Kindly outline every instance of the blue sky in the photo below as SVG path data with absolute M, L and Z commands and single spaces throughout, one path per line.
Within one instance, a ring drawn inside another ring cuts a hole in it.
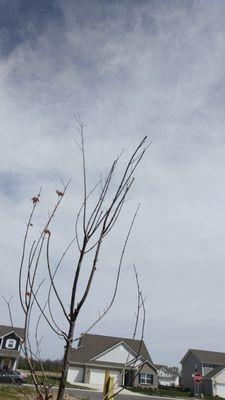
M 36 223 L 37 233 L 55 199 L 55 189 L 60 186 L 60 179 L 72 179 L 68 195 L 56 221 L 55 258 L 71 236 L 74 228 L 73 222 L 81 200 L 80 154 L 73 139 L 77 136 L 74 114 L 78 112 L 87 124 L 86 135 L 90 187 L 109 168 L 110 162 L 125 147 L 125 157 L 143 136 L 148 135 L 152 145 L 136 175 L 135 186 L 117 229 L 105 246 L 90 298 L 78 322 L 77 333 L 84 330 L 107 302 L 122 241 L 133 212 L 140 201 L 141 207 L 127 252 L 117 300 L 110 314 L 93 332 L 121 336 L 131 336 L 136 302 L 132 265 L 136 264 L 146 298 L 147 318 L 145 340 L 155 363 L 177 364 L 189 347 L 224 351 L 225 321 L 223 317 L 225 305 L 224 293 L 225 181 L 224 89 L 225 79 L 225 29 L 224 25 L 225 3 L 221 1 L 90 1 L 1 1 L 0 3 L 0 90 L 1 96 L 0 113 L 1 157 L 0 162 L 1 242 L 1 266 L 0 296 L 10 297 L 13 293 L 15 321 L 19 326 L 22 322 L 16 298 L 17 275 L 23 234 L 32 196 L 42 187 L 42 200 Z M 60 356 L 62 348 L 47 336 L 43 344 L 43 352 L 51 357 Z M 72 256 L 67 260 L 60 282 L 62 293 L 67 296 Z M 2 323 L 8 323 L 7 310 L 3 302 L 1 307 Z M 101 272 L 105 266 L 108 273 Z
M 1 57 L 8 57 L 14 49 L 25 41 L 36 42 L 39 35 L 43 32 L 50 21 L 59 24 L 63 21 L 63 14 L 59 2 L 50 0 L 51 1 L 40 0 L 28 2 L 27 0 L 21 1 L 14 0 L 4 1 L 1 1 L 1 14 L 0 18 L 1 34 Z

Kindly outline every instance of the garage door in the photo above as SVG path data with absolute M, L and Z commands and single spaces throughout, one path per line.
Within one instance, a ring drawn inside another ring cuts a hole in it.
M 88 381 L 92 384 L 97 384 L 102 385 L 104 384 L 105 374 L 105 370 L 97 369 L 91 369 L 90 372 L 90 381 Z M 114 382 L 118 387 L 118 385 L 120 382 L 120 372 L 116 371 L 110 371 L 110 375 L 114 378 Z
M 218 384 L 217 382 L 216 387 L 216 394 L 217 396 L 225 398 L 225 384 Z
M 67 381 L 71 383 L 78 382 L 82 382 L 83 380 L 83 368 L 81 367 L 70 367 L 68 371 L 67 380 Z

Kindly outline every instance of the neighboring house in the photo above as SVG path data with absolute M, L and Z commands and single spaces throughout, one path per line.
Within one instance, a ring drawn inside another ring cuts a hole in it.
M 8 326 L 0 325 L 0 368 L 5 369 L 9 369 L 16 370 L 17 366 L 19 360 L 21 345 L 24 339 L 24 329 L 16 327 L 12 327 Z
M 166 386 L 175 387 L 179 386 L 179 372 L 177 367 L 172 367 L 172 368 L 165 365 L 159 365 L 155 364 L 158 370 L 158 385 L 162 386 Z
M 204 376 L 203 381 L 203 389 L 204 393 L 213 396 L 217 396 L 225 398 L 225 366 L 218 366 Z
M 182 366 L 181 377 L 181 382 L 183 390 L 189 390 L 193 393 L 198 390 L 199 393 L 207 394 L 211 394 L 215 393 L 219 390 L 224 391 L 224 396 L 220 396 L 225 398 L 225 374 L 223 371 L 225 367 L 225 353 L 220 352 L 190 349 L 184 356 L 181 361 Z M 194 383 L 193 376 L 195 372 L 200 372 L 203 377 L 202 383 L 197 386 Z
M 153 363 L 145 345 L 143 341 L 99 335 L 89 334 L 84 334 L 80 339 L 77 349 L 73 349 L 70 355 L 69 368 L 67 377 L 67 381 L 71 383 L 82 382 L 97 385 L 104 385 L 105 370 L 110 370 L 110 375 L 114 377 L 114 381 L 117 386 L 123 385 L 137 387 L 137 386 L 155 388 L 157 387 L 157 369 Z

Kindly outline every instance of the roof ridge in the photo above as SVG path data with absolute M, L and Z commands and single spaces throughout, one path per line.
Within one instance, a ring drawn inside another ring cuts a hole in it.
M 0 324 L 0 328 L 4 328 L 15 329 L 25 329 L 22 327 L 8 325 L 4 325 Z
M 133 341 L 131 340 L 140 341 L 144 342 L 144 340 L 142 339 L 129 338 L 127 337 L 115 336 L 109 335 L 97 334 L 83 333 L 85 334 L 81 334 L 81 338 L 85 336 L 94 336 L 103 337 L 117 339 L 126 340 Z
M 190 349 L 190 351 L 198 351 L 206 353 L 206 352 L 210 353 L 214 353 L 225 354 L 225 351 L 223 352 L 215 350 L 210 350 L 196 349 Z

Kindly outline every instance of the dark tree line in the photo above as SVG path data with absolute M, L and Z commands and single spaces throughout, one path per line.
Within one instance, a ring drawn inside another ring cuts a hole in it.
M 48 359 L 47 359 L 39 361 L 40 360 L 36 360 L 35 365 L 36 372 L 37 371 L 42 371 L 42 367 L 47 373 L 47 371 L 52 372 L 61 372 L 62 368 L 62 360 L 58 359 L 54 360 Z M 21 357 L 19 361 L 18 368 L 19 369 L 25 370 L 29 370 L 29 366 L 26 359 L 27 358 Z

